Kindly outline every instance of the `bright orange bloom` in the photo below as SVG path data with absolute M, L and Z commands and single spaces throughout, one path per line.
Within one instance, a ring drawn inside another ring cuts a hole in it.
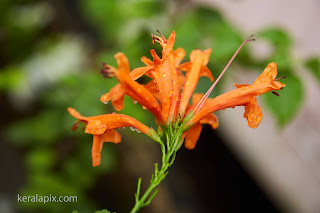
M 117 68 L 105 64 L 101 72 L 106 77 L 110 77 L 115 76 L 120 83 L 114 87 L 107 93 L 101 96 L 101 101 L 105 103 L 111 101 L 115 109 L 119 111 L 124 107 L 123 101 L 125 94 L 129 96 L 151 112 L 163 131 L 174 128 L 178 131 L 184 132 L 182 136 L 186 148 L 191 149 L 195 147 L 202 130 L 202 124 L 209 124 L 214 129 L 218 127 L 219 123 L 217 117 L 212 113 L 218 110 L 238 106 L 245 106 L 245 111 L 244 116 L 248 121 L 248 127 L 257 128 L 261 121 L 263 115 L 261 109 L 257 103 L 256 97 L 267 92 L 282 89 L 285 85 L 275 79 L 277 74 L 276 62 L 270 63 L 263 72 L 252 85 L 243 84 L 235 86 L 238 88 L 218 96 L 212 99 L 208 98 L 210 93 L 240 49 L 246 43 L 252 40 L 250 37 L 241 45 L 224 70 L 205 95 L 201 94 L 193 94 L 200 77 L 208 77 L 211 81 L 215 80 L 207 66 L 211 52 L 211 49 L 192 51 L 190 55 L 190 61 L 180 64 L 185 55 L 185 51 L 181 48 L 173 49 L 175 41 L 175 32 L 173 31 L 167 40 L 163 35 L 159 36 L 152 35 L 152 43 L 158 43 L 163 47 L 161 59 L 153 49 L 150 51 L 153 61 L 143 56 L 141 59 L 145 66 L 130 70 L 129 62 L 124 53 L 117 53 L 115 56 L 117 63 Z M 134 127 L 149 136 L 156 141 L 160 141 L 158 134 L 152 129 L 139 122 L 133 118 L 122 114 L 111 114 L 89 117 L 83 117 L 72 108 L 68 108 L 71 115 L 83 122 L 87 124 L 85 132 L 94 135 L 92 153 L 93 163 L 94 167 L 100 164 L 100 155 L 103 143 L 107 142 L 120 143 L 121 137 L 114 129 L 126 126 Z M 152 79 L 146 84 L 140 84 L 136 80 L 144 75 Z M 192 99 L 192 105 L 188 104 L 190 99 Z M 186 76 L 181 72 L 186 72 Z
M 74 109 L 69 107 L 68 110 L 70 114 L 74 117 L 78 119 L 73 128 L 75 131 L 79 122 L 84 122 L 86 125 L 85 133 L 91 134 L 94 136 L 93 141 L 92 152 L 93 166 L 97 166 L 100 164 L 101 152 L 102 146 L 104 142 L 108 142 L 119 143 L 121 140 L 121 135 L 114 130 L 121 127 L 132 127 L 142 132 L 155 140 L 158 140 L 157 135 L 154 130 L 146 126 L 135 119 L 129 116 L 122 114 L 108 114 L 96 116 L 88 117 L 83 116 Z
M 256 97 L 264 93 L 275 90 L 281 90 L 286 85 L 274 79 L 277 74 L 277 70 L 276 63 L 272 61 L 263 72 L 256 80 L 253 85 L 236 85 L 237 89 L 231 91 L 218 96 L 213 99 L 209 99 L 204 105 L 202 109 L 194 115 L 186 125 L 186 129 L 187 128 L 196 124 L 208 114 L 213 112 L 231 107 L 240 106 L 245 106 L 245 112 L 244 116 L 248 121 L 248 126 L 254 128 L 258 127 L 262 119 L 262 115 L 261 108 L 257 105 Z

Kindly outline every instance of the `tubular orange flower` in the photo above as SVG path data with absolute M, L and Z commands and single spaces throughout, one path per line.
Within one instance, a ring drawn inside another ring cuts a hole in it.
M 209 77 L 211 81 L 213 81 L 213 77 L 210 71 L 206 66 L 208 63 L 211 52 L 211 48 L 203 51 L 199 50 L 195 50 L 191 52 L 190 57 L 190 62 L 185 63 L 180 66 L 179 68 L 183 70 L 188 71 L 182 94 L 182 99 L 180 103 L 179 109 L 179 113 L 182 118 L 184 115 L 185 110 L 191 96 L 195 89 L 197 84 L 200 77 L 201 76 L 205 76 Z
M 139 130 L 153 139 L 158 141 L 158 137 L 154 130 L 146 126 L 135 119 L 129 116 L 122 114 L 108 114 L 96 116 L 86 117 L 83 116 L 74 109 L 69 107 L 68 110 L 70 114 L 74 117 L 78 119 L 73 128 L 75 131 L 79 122 L 84 122 L 86 125 L 85 133 L 94 135 L 92 153 L 93 162 L 93 166 L 98 166 L 100 163 L 100 154 L 102 147 L 103 142 L 108 142 L 119 143 L 121 140 L 121 136 L 114 129 L 122 127 L 132 127 Z
M 218 96 L 215 98 L 207 101 L 207 102 L 199 112 L 194 115 L 186 125 L 186 129 L 194 125 L 207 115 L 213 112 L 231 107 L 240 106 L 245 106 L 245 112 L 244 117 L 248 118 L 248 123 L 249 127 L 256 128 L 260 123 L 262 119 L 262 114 L 261 110 L 256 101 L 256 97 L 264 93 L 275 90 L 281 90 L 286 85 L 274 79 L 277 74 L 277 70 L 276 63 L 272 61 L 266 68 L 260 76 L 256 80 L 253 85 L 237 85 L 237 89 L 231 91 Z
M 68 108 L 69 114 L 78 119 L 72 129 L 76 129 L 80 121 L 86 124 L 85 133 L 93 134 L 92 157 L 94 167 L 100 165 L 102 147 L 104 142 L 120 143 L 121 135 L 114 130 L 120 127 L 133 127 L 144 133 L 160 144 L 162 152 L 162 162 L 160 170 L 155 163 L 155 172 L 151 179 L 151 184 L 144 194 L 140 198 L 141 178 L 138 184 L 136 198 L 136 203 L 131 212 L 135 213 L 142 207 L 148 205 L 156 194 L 155 187 L 165 178 L 168 169 L 174 161 L 177 152 L 183 144 L 188 149 L 194 149 L 201 133 L 203 124 L 208 124 L 215 130 L 219 125 L 218 118 L 212 113 L 218 110 L 238 106 L 245 106 L 244 116 L 248 121 L 248 127 L 257 128 L 263 117 L 262 111 L 257 102 L 257 96 L 270 91 L 279 96 L 275 90 L 281 90 L 285 85 L 276 79 L 277 71 L 276 63 L 272 61 L 252 85 L 244 84 L 234 86 L 238 88 L 213 98 L 207 98 L 244 44 L 253 40 L 251 36 L 242 43 L 220 75 L 205 94 L 193 94 L 201 76 L 208 77 L 211 81 L 215 80 L 207 66 L 212 49 L 191 51 L 190 61 L 180 64 L 185 55 L 185 51 L 181 48 L 173 49 L 175 41 L 175 32 L 173 31 L 167 40 L 159 31 L 161 36 L 152 35 L 152 42 L 161 44 L 162 50 L 161 59 L 154 50 L 150 50 L 153 61 L 144 56 L 140 59 L 146 66 L 130 70 L 129 62 L 125 54 L 120 52 L 116 54 L 117 68 L 104 64 L 101 73 L 107 78 L 115 76 L 119 83 L 107 93 L 101 96 L 100 100 L 105 103 L 111 100 L 115 110 L 122 110 L 124 106 L 124 95 L 129 96 L 151 112 L 159 125 L 158 134 L 151 128 L 146 126 L 130 116 L 115 113 L 89 117 L 82 116 L 74 108 Z M 145 84 L 140 84 L 136 80 L 144 75 L 152 79 Z M 166 144 L 160 138 L 165 134 Z M 192 105 L 188 104 L 192 97 Z M 182 71 L 186 72 L 185 76 Z

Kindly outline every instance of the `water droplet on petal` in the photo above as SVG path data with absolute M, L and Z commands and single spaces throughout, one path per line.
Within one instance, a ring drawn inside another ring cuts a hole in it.
M 108 101 L 105 101 L 102 103 L 107 104 L 108 104 Z
M 167 76 L 164 72 L 162 75 L 163 78 L 166 78 Z
M 145 111 L 147 108 L 148 107 L 142 106 L 142 107 Z
M 141 132 L 141 131 L 133 127 L 130 127 L 131 131 L 135 131 L 139 133 Z

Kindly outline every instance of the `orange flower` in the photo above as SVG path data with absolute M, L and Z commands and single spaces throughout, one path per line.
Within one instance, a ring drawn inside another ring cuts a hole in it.
M 202 109 L 199 110 L 190 120 L 185 126 L 186 129 L 190 128 L 190 127 L 195 125 L 208 114 L 213 112 L 231 107 L 240 106 L 245 106 L 245 112 L 244 117 L 246 117 L 248 121 L 248 126 L 254 128 L 258 127 L 262 119 L 262 115 L 261 108 L 257 105 L 256 97 L 264 93 L 275 90 L 279 90 L 286 86 L 275 78 L 277 74 L 277 70 L 276 63 L 272 61 L 266 68 L 260 76 L 256 80 L 253 85 L 236 85 L 237 89 L 231 91 L 218 96 L 210 100 L 207 100 Z
M 83 121 L 86 125 L 85 133 L 91 134 L 95 137 L 93 139 L 92 154 L 93 166 L 99 166 L 100 162 L 102 146 L 104 142 L 108 142 L 119 143 L 121 140 L 121 135 L 114 130 L 121 127 L 132 127 L 142 132 L 157 141 L 158 140 L 158 136 L 154 130 L 146 126 L 135 119 L 129 116 L 122 114 L 108 114 L 96 116 L 88 117 L 83 116 L 74 109 L 69 107 L 68 110 L 70 114 L 74 117 L 78 119 L 78 120 L 73 127 L 73 130 L 77 129 L 78 123 Z
M 129 62 L 124 53 L 119 52 L 115 56 L 117 63 L 117 68 L 105 64 L 101 72 L 106 77 L 110 77 L 115 76 L 120 83 L 114 87 L 107 93 L 101 96 L 101 101 L 105 103 L 111 100 L 113 105 L 116 110 L 121 110 L 124 106 L 123 102 L 125 94 L 129 96 L 151 112 L 155 117 L 157 122 L 165 133 L 171 135 L 173 130 L 180 133 L 185 141 L 185 148 L 192 149 L 195 147 L 202 130 L 202 124 L 209 124 L 214 129 L 218 127 L 219 123 L 217 117 L 212 113 L 218 110 L 238 106 L 245 106 L 245 111 L 244 116 L 248 121 L 248 127 L 257 128 L 261 121 L 263 115 L 261 109 L 257 103 L 256 97 L 267 92 L 282 89 L 285 85 L 275 79 L 277 74 L 276 62 L 270 63 L 263 72 L 252 85 L 243 84 L 241 85 L 234 85 L 238 88 L 236 89 L 211 99 L 207 97 L 213 89 L 244 44 L 252 40 L 250 37 L 241 45 L 220 75 L 210 88 L 205 95 L 193 93 L 201 76 L 208 77 L 211 81 L 215 80 L 207 66 L 211 52 L 211 49 L 192 51 L 190 55 L 190 61 L 180 64 L 185 55 L 185 51 L 181 48 L 173 49 L 175 41 L 175 32 L 173 31 L 167 40 L 160 32 L 160 36 L 152 35 L 152 43 L 159 43 L 162 47 L 162 54 L 161 59 L 153 49 L 150 51 L 153 61 L 144 56 L 140 59 L 146 66 L 130 70 Z M 80 120 L 75 123 L 84 122 L 87 126 L 85 132 L 94 135 L 92 153 L 93 163 L 94 167 L 100 164 L 100 155 L 103 143 L 108 142 L 119 143 L 122 137 L 113 129 L 128 126 L 138 129 L 156 141 L 162 143 L 160 138 L 153 129 L 148 127 L 131 117 L 121 114 L 111 114 L 89 117 L 83 117 L 72 108 L 68 108 L 70 114 Z M 140 84 L 136 80 L 144 75 L 152 79 L 146 84 Z M 192 105 L 189 105 L 189 101 L 192 96 Z M 186 71 L 186 76 L 183 75 L 182 71 Z

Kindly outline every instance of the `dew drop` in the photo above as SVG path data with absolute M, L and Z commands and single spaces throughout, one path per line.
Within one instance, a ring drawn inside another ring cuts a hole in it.
M 247 88 L 245 87 L 241 87 L 242 90 L 245 90 Z
M 135 104 L 137 104 L 137 101 L 133 99 L 132 102 Z
M 162 75 L 163 78 L 166 78 L 167 76 L 164 72 Z
M 257 122 L 261 121 L 262 117 L 261 119 L 261 116 L 258 116 L 256 119 L 256 121 L 259 121 Z
M 139 133 L 141 132 L 141 131 L 133 127 L 130 127 L 131 131 L 135 131 Z
M 189 86 L 190 84 L 189 80 L 187 83 L 186 81 L 186 86 Z
M 145 111 L 147 108 L 148 107 L 142 106 L 142 107 Z
M 108 101 L 105 101 L 102 103 L 107 104 L 108 104 Z

